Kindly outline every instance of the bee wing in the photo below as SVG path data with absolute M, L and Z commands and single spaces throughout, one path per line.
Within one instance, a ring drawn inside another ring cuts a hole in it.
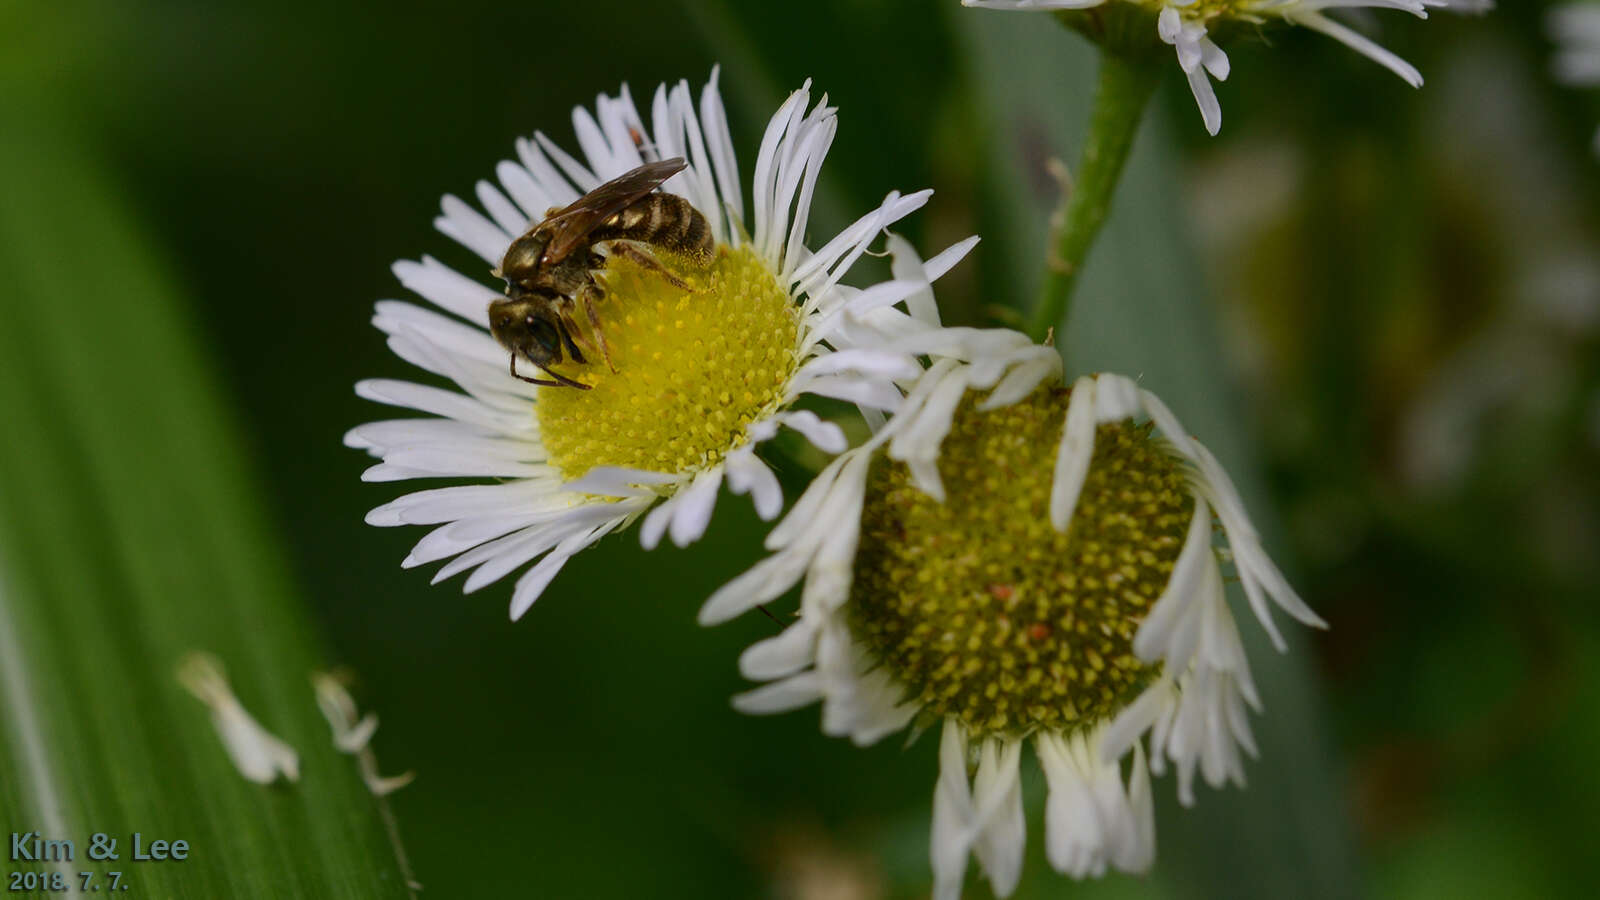
M 599 186 L 549 218 L 540 226 L 550 231 L 550 238 L 541 261 L 547 265 L 559 262 L 575 250 L 589 234 L 611 217 L 629 206 L 687 167 L 686 160 L 682 156 L 645 164 Z

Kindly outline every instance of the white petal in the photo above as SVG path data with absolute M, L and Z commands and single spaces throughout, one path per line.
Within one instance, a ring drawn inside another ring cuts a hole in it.
M 790 711 L 816 702 L 822 697 L 820 683 L 815 673 L 806 672 L 736 696 L 733 700 L 735 710 L 749 714 L 769 714 Z
M 1390 51 L 1350 28 L 1313 10 L 1285 11 L 1284 17 L 1295 23 L 1326 34 L 1392 71 L 1412 86 L 1420 88 L 1424 80 L 1416 68 Z
M 765 521 L 775 518 L 782 509 L 782 491 L 775 475 L 754 453 L 747 450 L 751 445 L 729 454 L 726 459 L 727 478 L 730 491 L 735 494 L 750 493 L 758 516 Z
M 1204 67 L 1194 67 L 1185 73 L 1192 92 L 1202 116 L 1204 125 L 1209 133 L 1214 136 L 1220 131 L 1221 117 L 1220 105 Z
M 920 284 L 919 288 L 906 298 L 907 309 L 912 316 L 932 326 L 937 326 L 941 324 L 938 308 L 931 289 L 933 276 L 929 275 L 921 258 L 909 241 L 894 232 L 888 232 L 886 246 L 891 256 L 891 272 L 895 280 Z
M 1103 759 L 1117 760 L 1137 743 L 1140 736 L 1154 725 L 1171 707 L 1175 699 L 1172 687 L 1168 680 L 1162 679 L 1145 689 L 1134 701 L 1123 708 L 1101 734 L 1098 751 Z
M 809 80 L 801 88 L 791 93 L 769 122 L 758 151 L 752 190 L 754 202 L 754 232 L 752 237 L 758 249 L 764 247 L 779 226 L 774 220 L 780 211 L 775 208 L 780 147 L 785 137 L 799 122 L 809 101 Z
M 1005 898 L 1013 892 L 1020 878 L 1026 829 L 1020 786 L 1019 764 L 1022 746 L 1020 741 L 990 738 L 980 748 L 980 761 L 973 785 L 974 803 L 979 834 L 974 849 L 997 897 Z
M 375 456 L 382 456 L 392 449 L 415 445 L 434 446 L 481 441 L 494 441 L 496 436 L 486 429 L 450 419 L 427 418 L 388 420 L 367 423 L 351 429 L 344 437 L 344 443 L 349 447 L 368 450 Z
M 1081 376 L 1073 385 L 1055 462 L 1050 499 L 1050 516 L 1053 527 L 1059 532 L 1067 531 L 1093 457 L 1095 433 L 1096 381 L 1092 376 Z
M 501 184 L 523 213 L 525 221 L 542 220 L 550 209 L 557 205 L 552 197 L 535 180 L 524 167 L 509 161 L 503 161 L 496 165 L 496 175 Z
M 787 276 L 805 255 L 804 244 L 815 187 L 821 166 L 837 132 L 838 121 L 831 113 L 818 108 L 807 120 L 805 129 L 794 147 L 792 157 L 783 168 L 776 199 L 777 206 L 789 219 L 786 236 L 775 232 L 770 236 L 772 245 L 768 248 L 767 257 L 780 256 L 781 262 L 779 268 L 780 276 L 787 284 Z M 781 249 L 776 245 L 780 237 L 784 239 Z M 792 206 L 793 215 L 787 215 Z
M 666 94 L 666 130 L 657 132 L 665 147 L 671 144 L 672 154 L 687 157 L 689 167 L 674 176 L 664 186 L 666 190 L 682 195 L 706 215 L 713 229 L 713 236 L 720 241 L 726 240 L 725 216 L 721 214 L 722 205 L 709 170 L 710 161 L 707 155 L 703 133 L 697 120 L 687 81 L 681 81 Z M 660 112 L 659 105 L 656 114 L 659 122 Z
M 658 546 L 661 539 L 666 533 L 674 514 L 676 505 L 681 501 L 683 495 L 681 493 L 657 505 L 645 518 L 640 529 L 641 546 L 646 550 L 653 550 Z
M 441 232 L 454 239 L 492 265 L 498 265 L 513 237 L 454 195 L 446 195 L 441 202 L 442 215 L 434 220 L 435 227 Z
M 611 497 L 657 496 L 658 492 L 649 488 L 669 484 L 682 480 L 682 475 L 646 471 L 624 467 L 608 466 L 597 466 L 592 468 L 580 478 L 562 485 L 563 491 Z
M 622 163 L 602 133 L 598 124 L 586 108 L 580 106 L 574 108 L 572 115 L 574 130 L 579 146 L 587 157 L 597 179 L 603 182 L 616 177 L 632 167 Z
M 934 900 L 959 900 L 969 853 L 972 845 L 972 799 L 967 777 L 965 738 L 954 719 L 945 722 L 941 738 L 939 773 L 934 794 L 932 827 L 930 838 L 930 859 L 935 878 Z
M 796 538 L 816 523 L 819 512 L 827 502 L 846 463 L 857 453 L 863 452 L 859 449 L 837 457 L 816 475 L 786 516 L 769 534 L 764 545 L 769 550 L 777 550 L 789 546 L 795 542 Z
M 523 138 L 516 142 L 517 155 L 535 183 L 548 198 L 550 207 L 563 207 L 578 199 L 581 193 L 549 160 L 536 142 Z M 542 214 L 545 210 L 537 210 Z
M 1220 81 L 1225 81 L 1230 73 L 1230 64 L 1227 56 L 1218 46 L 1207 37 L 1200 39 L 1198 46 L 1201 52 L 1201 60 L 1204 67 L 1213 77 Z
M 835 454 L 843 452 L 848 446 L 848 442 L 839 426 L 834 423 L 821 420 L 816 414 L 808 410 L 800 410 L 784 414 L 781 419 L 783 425 L 802 434 L 814 446 L 823 452 Z
M 392 271 L 402 284 L 442 308 L 482 327 L 487 320 L 487 308 L 490 303 L 503 298 L 501 294 L 458 273 L 429 256 L 424 256 L 420 262 L 398 261 L 392 267 Z
M 365 517 L 368 524 L 379 526 L 395 526 L 407 524 L 435 524 L 454 521 L 458 519 L 519 510 L 524 505 L 542 496 L 547 489 L 543 486 L 528 480 L 501 484 L 456 486 L 410 493 L 374 509 Z
M 415 333 L 424 334 L 433 345 L 449 354 L 460 357 L 465 361 L 479 362 L 493 369 L 495 381 L 499 379 L 499 370 L 505 367 L 506 353 L 483 329 L 410 303 L 395 301 L 379 301 L 375 306 L 374 324 L 385 333 L 396 336 L 408 336 Z
M 822 375 L 850 372 L 874 378 L 895 381 L 913 381 L 925 370 L 908 354 L 872 347 L 836 350 L 814 358 L 801 367 L 795 374 L 795 380 L 799 381 Z
M 758 605 L 780 596 L 799 582 L 805 572 L 810 557 L 807 553 L 781 552 L 764 559 L 717 590 L 703 605 L 698 615 L 698 622 L 703 625 L 719 624 L 742 614 Z
M 563 541 L 518 580 L 510 605 L 510 619 L 515 622 L 522 617 L 538 598 L 570 557 L 593 543 L 624 520 L 619 519 L 608 525 L 603 525 L 590 531 L 575 535 Z
M 869 746 L 886 736 L 901 730 L 914 718 L 921 708 L 917 703 L 904 701 L 905 687 L 880 668 L 858 673 L 858 686 L 853 724 L 848 733 L 853 743 L 858 746 Z
M 953 424 L 954 413 L 968 387 L 966 369 L 952 369 L 949 374 L 939 379 L 917 412 L 894 436 L 889 446 L 888 456 L 906 463 L 918 488 L 936 500 L 944 500 L 944 492 L 937 466 L 940 447 Z
M 455 556 L 453 560 L 435 575 L 433 582 L 437 583 L 485 562 L 524 539 L 533 540 L 537 535 L 559 532 L 551 543 L 578 527 L 574 522 L 584 520 L 583 512 L 594 512 L 596 505 L 590 505 L 552 510 L 522 510 L 465 518 L 442 525 L 423 537 L 402 562 L 402 567 L 410 568 Z
M 1096 376 L 1096 423 L 1104 423 L 1122 421 L 1137 416 L 1142 408 L 1136 383 L 1127 377 L 1109 373 L 1102 373 Z
M 494 542 L 492 554 L 475 569 L 463 585 L 463 593 L 472 593 L 499 580 L 539 556 L 549 551 L 577 533 L 588 532 L 588 527 L 577 525 L 533 528 Z M 454 574 L 464 560 L 477 558 L 464 555 L 440 573 L 441 578 Z
M 541 132 L 535 132 L 534 139 L 545 154 L 552 160 L 568 180 L 577 187 L 580 192 L 588 192 L 598 186 L 602 180 L 557 145 Z
M 1155 859 L 1156 845 L 1152 791 L 1150 785 L 1150 775 L 1142 745 L 1134 744 L 1128 795 L 1129 806 L 1133 816 L 1133 831 L 1130 839 L 1114 857 L 1113 862 L 1119 868 L 1130 873 L 1141 874 L 1148 871 Z
M 702 536 L 708 526 L 722 480 L 723 468 L 719 466 L 707 470 L 696 477 L 689 487 L 683 491 L 670 525 L 670 536 L 677 547 L 685 547 Z
M 525 216 L 499 189 L 487 181 L 481 179 L 474 188 L 480 202 L 489 213 L 495 224 L 508 235 L 513 236 L 520 235 L 529 226 L 529 217 Z
M 1036 347 L 1011 355 L 1009 372 L 998 383 L 978 408 L 984 411 L 1005 407 L 1021 400 L 1036 389 L 1042 382 L 1059 376 L 1061 372 L 1061 358 L 1053 348 Z
M 902 395 L 892 384 L 876 381 L 870 381 L 852 376 L 820 376 L 792 385 L 790 399 L 803 393 L 846 401 L 882 410 L 893 410 L 899 407 Z
M 1180 33 L 1182 24 L 1178 10 L 1173 6 L 1164 6 L 1158 16 L 1158 34 L 1162 41 L 1171 44 L 1175 44 Z
M 1176 671 L 1182 671 L 1188 662 L 1187 653 L 1179 653 L 1176 648 L 1185 643 L 1175 638 L 1186 622 L 1193 618 L 1190 613 L 1207 589 L 1207 578 L 1217 578 L 1215 557 L 1211 547 L 1211 518 L 1209 508 L 1202 497 L 1196 497 L 1194 509 L 1184 543 L 1165 589 L 1135 634 L 1132 650 L 1142 661 L 1153 663 L 1164 659 Z M 1191 648 L 1198 635 L 1193 633 L 1188 642 Z
M 719 192 L 728 213 L 740 224 L 744 221 L 743 196 L 733 143 L 718 86 L 720 67 L 714 67 L 709 80 L 701 94 L 700 117 Z M 720 219 L 723 210 L 717 210 Z M 712 211 L 705 211 L 708 216 Z
M 1045 818 L 1045 836 L 1047 859 L 1056 871 L 1080 879 L 1103 874 L 1110 844 L 1113 839 L 1110 829 L 1115 823 L 1103 821 L 1094 793 L 1094 781 L 1100 773 L 1085 766 L 1089 754 L 1074 752 L 1085 739 L 1080 735 L 1069 737 L 1041 732 L 1035 739 L 1037 754 L 1048 784 Z
M 758 642 L 745 650 L 739 660 L 739 671 L 747 678 L 754 680 L 771 680 L 793 675 L 812 663 L 814 659 L 813 647 L 816 632 L 802 623 L 796 623 L 787 627 L 777 635 Z
M 924 205 L 931 193 L 928 189 L 904 196 L 892 191 L 877 209 L 862 216 L 832 239 L 795 269 L 791 276 L 798 283 L 800 292 L 813 296 L 823 295 L 855 261 L 880 231 Z
M 1027 336 L 1007 329 L 983 329 L 948 327 L 938 329 L 924 328 L 893 342 L 888 349 L 939 357 L 947 357 L 958 360 L 974 360 L 984 358 L 1011 357 L 1022 354 L 1016 358 L 1033 358 L 1050 349 L 1036 346 Z

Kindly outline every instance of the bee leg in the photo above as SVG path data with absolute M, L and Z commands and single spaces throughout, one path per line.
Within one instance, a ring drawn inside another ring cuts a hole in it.
M 577 302 L 584 305 L 596 340 L 592 343 L 583 334 L 577 323 L 565 309 L 558 314 L 565 333 L 569 334 L 585 348 L 592 352 L 598 351 L 602 356 L 613 373 L 617 371 L 611 360 L 608 347 L 599 323 L 587 298 L 590 295 L 586 292 L 579 295 Z M 583 358 L 574 346 L 571 353 L 577 361 L 583 362 Z
M 608 366 L 614 374 L 617 370 L 610 355 L 608 346 L 596 311 L 594 302 L 595 298 L 588 293 L 583 293 L 578 300 L 583 307 L 597 341 L 603 357 Z
M 653 270 L 675 287 L 687 291 L 693 291 L 691 285 L 674 275 L 652 256 L 629 242 L 617 241 L 609 245 L 608 249 L 612 254 L 626 257 L 648 270 Z
M 586 361 L 574 339 L 574 335 L 582 336 L 574 326 L 570 319 L 563 315 L 559 318 L 562 326 L 559 330 L 561 339 L 574 362 L 585 365 Z
M 555 380 L 548 380 L 525 376 L 520 374 L 516 371 L 516 355 L 512 353 L 510 361 L 510 374 L 519 380 L 541 386 L 548 386 L 552 387 L 565 386 L 588 390 L 591 386 L 578 382 L 547 369 L 543 370 Z
M 591 389 L 591 385 L 582 383 L 567 377 L 548 369 L 542 370 L 556 380 L 555 385 L 572 387 L 583 390 L 587 390 Z

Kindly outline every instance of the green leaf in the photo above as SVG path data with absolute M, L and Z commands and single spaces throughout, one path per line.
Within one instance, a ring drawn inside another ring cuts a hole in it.
M 74 841 L 71 863 L 8 861 L 5 871 L 63 871 L 75 893 L 79 872 L 120 873 L 130 897 L 401 897 L 409 894 L 376 799 L 363 787 L 354 758 L 336 751 L 308 680 L 321 652 L 264 519 L 227 406 L 169 277 L 156 262 L 144 227 L 125 209 L 76 136 L 50 124 L 55 110 L 0 100 L 0 170 L 8 174 L 0 215 L 0 819 L 6 831 Z M 244 779 L 227 755 L 206 707 L 177 683 L 174 669 L 191 650 L 213 653 L 226 664 L 233 691 L 250 715 L 299 752 L 299 782 L 261 786 Z M 133 833 L 144 840 L 187 841 L 187 860 L 132 860 Z M 87 850 L 95 832 L 117 838 L 117 861 L 92 862 Z M 258 317 L 264 340 L 275 325 L 271 309 Z M 242 279 L 266 258 L 239 262 Z M 219 197 L 217 227 L 227 227 L 226 207 Z M 293 364 L 259 357 L 251 365 Z

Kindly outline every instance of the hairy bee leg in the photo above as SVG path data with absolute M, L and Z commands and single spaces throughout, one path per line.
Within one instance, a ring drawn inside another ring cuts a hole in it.
M 561 326 L 558 330 L 563 344 L 574 361 L 579 364 L 585 364 L 586 360 L 574 339 L 574 335 L 582 336 L 570 318 L 563 314 L 559 318 Z
M 614 254 L 627 257 L 647 269 L 653 270 L 659 274 L 673 286 L 686 291 L 693 291 L 691 285 L 674 275 L 652 256 L 642 251 L 630 243 L 618 241 L 609 245 L 609 251 Z
M 516 355 L 512 354 L 510 360 L 510 374 L 519 380 L 541 386 L 547 386 L 551 387 L 564 386 L 587 390 L 592 386 L 573 380 L 547 369 L 542 370 L 557 380 L 547 380 L 521 375 L 516 370 Z
M 596 342 L 592 343 L 583 334 L 577 323 L 566 310 L 559 311 L 558 315 L 565 332 L 571 335 L 592 353 L 599 351 L 614 374 L 617 370 L 611 361 L 608 348 L 598 322 L 590 310 L 589 320 L 593 326 Z M 580 362 L 584 362 L 577 350 L 573 348 L 573 356 Z M 588 305 L 584 299 L 588 295 L 584 292 L 576 302 Z
M 603 357 L 611 371 L 616 374 L 617 370 L 612 360 L 606 340 L 594 304 L 594 297 L 586 292 L 580 296 L 579 302 L 583 307 L 597 341 Z

